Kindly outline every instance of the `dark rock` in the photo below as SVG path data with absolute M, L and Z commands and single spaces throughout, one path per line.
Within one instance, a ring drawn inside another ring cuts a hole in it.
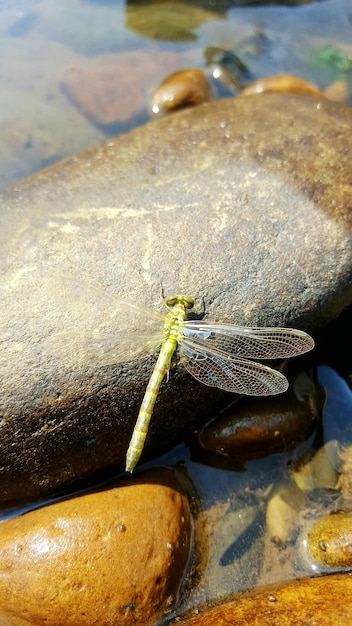
M 273 453 L 292 449 L 307 438 L 317 424 L 324 397 L 323 393 L 319 394 L 313 383 L 302 388 L 308 378 L 301 374 L 302 386 L 298 377 L 286 394 L 263 399 L 242 398 L 240 402 L 233 404 L 201 429 L 198 435 L 199 444 L 208 452 L 227 457 L 237 463 L 248 459 L 266 456 Z
M 106 468 L 121 466 L 152 365 L 151 360 L 101 367 L 98 357 L 74 367 L 76 344 L 68 345 L 66 361 L 55 359 L 46 348 L 47 338 L 56 332 L 74 328 L 78 332 L 100 326 L 119 328 L 120 320 L 113 320 L 108 295 L 116 294 L 138 305 L 157 305 L 161 283 L 166 293 L 183 292 L 204 303 L 209 319 L 245 325 L 286 325 L 316 331 L 338 315 L 351 300 L 351 182 L 352 110 L 321 98 L 276 95 L 252 96 L 215 102 L 154 122 L 47 169 L 9 188 L 0 198 L 0 282 L 2 305 L 0 313 L 0 392 L 1 414 L 0 479 L 2 503 L 47 494 Z M 223 394 L 197 384 L 181 367 L 172 372 L 168 384 L 163 383 L 156 405 L 146 449 L 149 456 L 162 452 L 211 415 Z M 107 293 L 78 299 L 74 289 L 61 292 L 57 275 L 101 283 Z M 125 311 L 123 327 L 133 329 L 133 313 Z M 138 329 L 141 334 L 148 328 L 149 315 Z

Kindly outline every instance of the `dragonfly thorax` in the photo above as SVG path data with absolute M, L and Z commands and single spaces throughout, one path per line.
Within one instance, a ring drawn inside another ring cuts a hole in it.
M 165 339 L 174 342 L 175 347 L 181 339 L 183 335 L 183 326 L 187 319 L 187 311 L 192 308 L 194 304 L 194 300 L 182 295 L 177 295 L 163 299 L 169 309 L 169 313 L 165 316 L 164 331 Z

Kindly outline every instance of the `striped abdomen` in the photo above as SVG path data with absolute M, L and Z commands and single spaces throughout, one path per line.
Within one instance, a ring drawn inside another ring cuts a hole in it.
M 171 336 L 163 342 L 159 355 L 145 393 L 140 409 L 136 423 L 129 446 L 126 457 L 126 471 L 133 472 L 135 466 L 139 460 L 143 449 L 150 421 L 161 383 L 166 373 L 169 368 L 172 356 L 177 346 L 177 337 Z

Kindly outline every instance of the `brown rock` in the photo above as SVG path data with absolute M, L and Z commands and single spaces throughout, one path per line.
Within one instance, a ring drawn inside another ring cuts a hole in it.
M 246 95 L 276 93 L 292 93 L 309 95 L 314 96 L 322 96 L 333 101 L 343 103 L 347 102 L 348 98 L 348 84 L 344 81 L 336 81 L 327 87 L 322 91 L 315 85 L 299 77 L 288 75 L 277 75 L 259 79 L 249 84 L 241 91 L 241 95 Z
M 187 499 L 178 481 L 170 470 L 151 472 L 141 473 L 134 482 L 126 482 L 116 488 L 79 496 L 44 507 L 7 521 L 1 525 L 0 545 L 0 624 L 39 626 L 45 624 L 55 626 L 104 626 L 153 625 L 175 601 L 189 558 L 191 543 L 191 520 Z
M 352 622 L 352 576 L 348 574 L 337 574 L 324 577 L 309 578 L 300 580 L 293 580 L 288 583 L 267 587 L 243 594 L 239 594 L 230 601 L 217 607 L 208 609 L 204 607 L 196 610 L 197 614 L 177 619 L 178 626 L 314 626 L 349 626 Z
M 162 115 L 180 108 L 184 108 L 201 104 L 210 100 L 212 94 L 211 87 L 206 75 L 203 70 L 195 69 L 188 69 L 175 72 L 167 76 L 152 93 L 150 106 L 151 112 L 155 115 Z
M 231 458 L 236 462 L 240 459 L 258 458 L 277 452 L 291 449 L 307 438 L 317 421 L 322 402 L 314 385 L 305 375 L 301 375 L 288 391 L 282 395 L 269 398 L 252 399 L 244 398 L 222 412 L 220 416 L 211 421 L 199 431 L 198 439 L 200 444 L 206 451 Z M 307 380 L 307 390 L 302 383 Z M 301 377 L 302 384 L 298 383 Z
M 170 53 L 157 53 L 149 54 L 145 52 L 132 51 L 113 55 L 102 55 L 95 59 L 85 59 L 71 67 L 64 73 L 62 80 L 62 87 L 64 91 L 85 116 L 96 123 L 105 125 L 127 120 L 143 111 L 147 112 L 149 86 L 161 79 L 164 73 L 172 67 L 177 67 L 178 60 L 177 55 Z
M 275 76 L 272 76 L 260 79 L 250 84 L 242 90 L 241 95 L 248 95 L 270 93 L 290 93 L 303 94 L 315 96 L 323 96 L 322 92 L 314 85 L 298 77 L 290 75 L 279 75 Z
M 49 493 L 102 470 L 122 465 L 154 360 L 147 359 L 103 366 L 94 357 L 75 365 L 75 342 L 68 343 L 67 360 L 53 358 L 45 347 L 48 337 L 61 330 L 88 331 L 102 325 L 118 337 L 122 318 L 113 318 L 112 296 L 122 297 L 143 311 L 144 305 L 159 308 L 160 283 L 167 293 L 187 293 L 199 304 L 204 300 L 208 320 L 258 326 L 291 326 L 314 331 L 336 318 L 352 300 L 351 176 L 352 110 L 321 98 L 271 94 L 208 103 L 158 120 L 60 163 L 14 185 L 0 196 L 0 264 L 1 272 L 0 343 L 0 406 L 1 416 L 0 463 L 0 499 L 2 503 Z M 192 380 L 182 367 L 175 368 L 158 396 L 145 450 L 149 457 L 162 452 L 210 418 L 223 395 Z M 99 297 L 77 303 L 74 290 L 61 299 L 56 280 L 58 274 L 103 285 Z M 136 328 L 132 311 L 122 319 L 127 332 Z M 139 335 L 149 331 L 149 313 L 139 324 Z

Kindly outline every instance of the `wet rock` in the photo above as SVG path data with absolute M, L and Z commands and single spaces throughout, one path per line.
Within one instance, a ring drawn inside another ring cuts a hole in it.
M 195 69 L 188 69 L 172 73 L 163 80 L 153 92 L 151 97 L 150 108 L 153 115 L 162 115 L 177 109 L 198 105 L 211 100 L 211 86 L 203 70 Z
M 326 97 L 327 99 L 338 102 L 343 103 L 347 102 L 348 98 L 348 87 L 346 82 L 342 81 L 336 81 L 323 90 L 319 90 L 317 86 L 296 76 L 288 75 L 277 75 L 274 76 L 262 78 L 248 85 L 241 91 L 241 95 L 247 95 L 271 93 L 292 93 Z
M 308 547 L 313 558 L 324 565 L 335 567 L 352 567 L 352 511 L 339 511 L 325 515 L 316 521 L 308 534 Z
M 201 429 L 198 435 L 199 444 L 208 452 L 233 457 L 236 462 L 238 458 L 245 459 L 256 458 L 277 452 L 291 449 L 306 439 L 311 432 L 318 419 L 321 400 L 313 382 L 309 381 L 308 377 L 303 374 L 294 381 L 291 389 L 283 395 L 262 399 L 246 398 L 232 405 L 219 416 L 210 422 Z
M 288 483 L 279 486 L 270 497 L 267 507 L 266 513 L 267 529 L 271 540 L 281 547 L 295 538 L 298 532 L 298 513 L 302 507 L 305 501 L 303 494 L 295 485 Z
M 301 490 L 305 492 L 309 492 L 315 489 L 335 489 L 338 481 L 338 472 L 336 468 L 337 464 L 338 446 L 336 441 L 331 441 L 319 448 L 312 457 L 302 463 L 292 474 L 294 481 Z
M 298 77 L 289 75 L 278 75 L 260 79 L 248 85 L 242 90 L 241 95 L 248 95 L 268 93 L 290 93 L 303 94 L 317 96 L 321 96 L 322 92 L 314 85 Z
M 2 523 L 0 541 L 0 623 L 30 625 L 45 623 L 54 626 L 106 625 L 119 626 L 136 624 L 152 626 L 173 606 L 188 563 L 191 548 L 192 526 L 187 499 L 179 482 L 173 473 L 159 468 L 158 472 L 151 471 L 140 474 L 136 480 L 123 483 L 118 487 L 80 496 L 43 507 Z
M 167 293 L 183 292 L 204 303 L 208 319 L 245 325 L 286 325 L 314 331 L 336 318 L 352 299 L 351 256 L 350 166 L 352 110 L 318 98 L 270 94 L 265 98 L 254 96 L 214 102 L 159 120 L 49 168 L 11 187 L 0 197 L 0 282 L 2 305 L 0 312 L 0 401 L 1 417 L 0 470 L 1 503 L 47 494 L 99 471 L 121 467 L 154 359 L 99 366 L 92 360 L 76 368 L 69 367 L 75 354 L 75 342 L 68 342 L 67 362 L 52 357 L 44 346 L 53 333 L 72 329 L 78 333 L 100 326 L 118 332 L 119 320 L 110 328 L 113 295 L 138 305 L 158 306 L 161 283 Z M 159 454 L 209 418 L 226 396 L 193 381 L 181 366 L 176 368 L 160 389 L 146 446 L 146 456 Z M 56 283 L 58 274 L 101 284 L 103 289 L 79 304 L 73 290 L 62 299 Z M 132 309 L 123 316 L 124 328 L 136 328 Z M 141 336 L 151 327 L 148 313 L 137 328 Z
M 63 90 L 85 116 L 96 124 L 107 125 L 131 119 L 135 116 L 144 114 L 144 120 L 146 122 L 149 85 L 158 81 L 167 70 L 178 65 L 178 56 L 171 53 L 152 53 L 133 51 L 113 55 L 106 55 L 93 59 L 85 59 L 72 66 L 63 74 L 62 81 Z
M 232 596 L 231 600 L 219 606 L 210 608 L 204 607 L 199 607 L 185 617 L 179 617 L 176 622 L 180 626 L 218 626 L 222 624 L 236 624 L 236 626 L 246 626 L 250 624 L 254 626 L 298 626 L 318 624 L 322 626 L 330 626 L 335 623 L 341 626 L 349 626 L 352 619 L 352 576 L 340 574 L 336 574 L 328 576 L 293 580 L 287 583 L 269 586 L 236 596 Z
M 212 77 L 215 81 L 219 82 L 233 94 L 244 87 L 249 82 L 254 80 L 254 76 L 248 68 L 243 62 L 240 57 L 230 51 L 217 47 L 208 47 L 204 52 L 207 68 L 207 73 L 210 73 Z

